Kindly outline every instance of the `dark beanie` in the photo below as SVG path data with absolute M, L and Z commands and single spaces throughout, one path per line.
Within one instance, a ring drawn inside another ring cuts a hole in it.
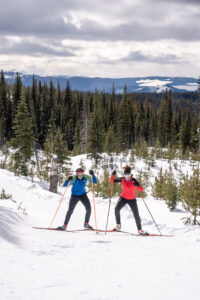
M 127 175 L 131 174 L 132 167 L 128 165 L 127 164 L 124 168 L 124 174 Z
M 77 167 L 76 172 L 84 172 L 84 169 L 80 167 L 81 168 L 78 168 Z

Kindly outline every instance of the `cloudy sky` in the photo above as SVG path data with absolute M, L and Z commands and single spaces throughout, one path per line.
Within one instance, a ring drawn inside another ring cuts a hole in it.
M 200 0 L 74 0 L 0 0 L 0 69 L 20 71 L 31 74 L 96 76 L 105 77 L 130 77 L 155 75 L 164 76 L 185 76 L 200 77 Z

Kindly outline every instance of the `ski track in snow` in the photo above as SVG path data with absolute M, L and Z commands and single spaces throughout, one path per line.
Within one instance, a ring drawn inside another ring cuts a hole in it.
M 3 187 L 7 193 L 11 193 L 15 202 L 8 200 L 0 200 L 0 239 L 1 243 L 0 252 L 1 261 L 0 284 L 0 294 L 2 300 L 58 300 L 62 299 L 85 300 L 127 300 L 131 299 L 144 300 L 178 300 L 199 299 L 200 254 L 200 228 L 196 226 L 185 226 L 181 218 L 188 216 L 180 205 L 174 212 L 169 212 L 164 201 L 155 200 L 151 197 L 147 197 L 146 201 L 160 229 L 163 234 L 176 234 L 173 238 L 155 237 L 136 237 L 121 233 L 96 234 L 95 232 L 85 232 L 73 233 L 32 229 L 32 226 L 43 226 L 48 227 L 61 198 L 64 189 L 59 187 L 59 194 L 48 193 L 48 185 L 37 182 L 33 183 L 25 177 L 14 177 L 12 173 L 0 169 L 0 192 Z M 98 228 L 105 229 L 108 206 L 108 200 L 97 198 L 96 204 Z M 138 205 L 144 229 L 152 233 L 158 233 L 142 200 L 138 199 Z M 69 229 L 80 229 L 83 225 L 85 211 L 82 205 L 78 204 L 70 221 Z M 136 226 L 129 208 L 125 207 L 121 212 L 122 229 L 136 233 Z M 68 207 L 68 200 L 70 196 L 70 190 L 68 190 L 54 223 L 54 227 L 62 224 Z M 112 201 L 108 228 L 113 228 L 115 224 L 114 213 L 114 207 L 118 198 L 113 198 Z M 18 208 L 20 203 L 22 208 L 26 208 L 28 215 L 24 215 Z M 93 210 L 90 222 L 95 227 Z M 88 195 L 92 205 L 92 194 Z

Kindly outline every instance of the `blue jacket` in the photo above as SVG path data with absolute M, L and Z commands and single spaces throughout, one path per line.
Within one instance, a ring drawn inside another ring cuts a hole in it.
M 85 189 L 87 181 L 91 182 L 91 177 L 87 175 L 83 175 L 83 176 L 80 180 L 77 176 L 73 176 L 73 180 L 71 181 L 72 185 L 72 195 L 81 196 L 86 193 Z M 97 183 L 97 179 L 96 176 L 92 176 L 92 181 L 95 185 Z M 69 180 L 66 180 L 63 185 L 63 187 L 67 187 L 68 183 L 69 185 Z

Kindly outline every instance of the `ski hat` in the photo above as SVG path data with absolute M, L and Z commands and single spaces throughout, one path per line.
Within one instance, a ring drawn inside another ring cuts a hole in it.
M 81 168 L 77 168 L 76 170 L 76 173 L 84 173 L 84 169 L 80 167 Z
M 131 174 L 131 170 L 132 170 L 131 166 L 127 165 L 124 167 L 124 175 L 130 175 Z

